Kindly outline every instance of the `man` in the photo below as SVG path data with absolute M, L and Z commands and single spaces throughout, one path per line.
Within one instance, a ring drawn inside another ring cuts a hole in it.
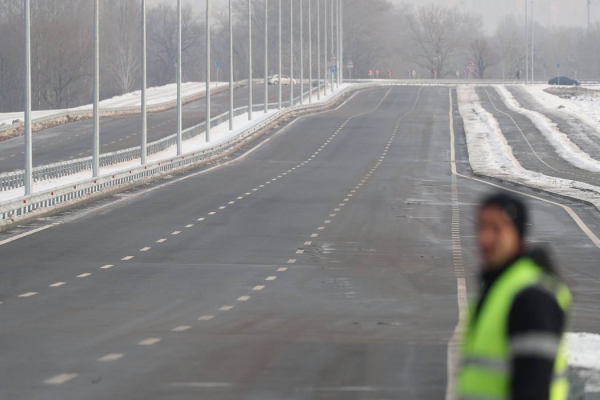
M 528 250 L 525 245 L 525 236 L 528 223 L 528 213 L 524 204 L 519 199 L 503 194 L 496 194 L 485 199 L 478 212 L 478 243 L 484 262 L 481 278 L 481 292 L 477 302 L 471 305 L 461 351 L 462 355 L 458 384 L 458 399 L 566 400 L 568 395 L 567 365 L 566 348 L 562 339 L 571 302 L 570 292 L 551 265 L 549 258 L 543 250 Z

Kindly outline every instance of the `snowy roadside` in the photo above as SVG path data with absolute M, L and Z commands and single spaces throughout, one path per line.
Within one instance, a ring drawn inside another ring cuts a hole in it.
M 208 149 L 228 141 L 254 126 L 259 124 L 280 111 L 271 109 L 268 113 L 258 112 L 253 112 L 253 118 L 250 122 L 247 112 L 234 118 L 235 129 L 230 131 L 228 121 L 211 128 L 211 142 L 206 142 L 205 132 L 182 143 L 182 154 L 192 153 Z M 71 185 L 76 185 L 93 178 L 90 170 L 55 179 L 45 180 L 34 184 L 33 193 L 38 193 Z M 100 168 L 100 176 L 107 176 L 139 167 L 141 163 L 139 159 Z M 158 153 L 148 156 L 147 163 L 165 161 L 177 156 L 176 144 Z M 0 192 L 0 202 L 5 202 L 17 199 L 24 196 L 24 187 Z M 317 100 L 314 94 L 313 104 L 325 103 L 352 85 L 350 84 L 343 84 L 333 92 Z
M 155 106 L 176 100 L 177 88 L 176 84 L 170 84 L 164 86 L 147 88 L 147 102 L 148 106 Z M 141 107 L 141 91 L 136 91 L 104 100 L 100 102 L 100 107 L 105 110 L 133 107 Z M 93 105 L 89 104 L 82 106 L 73 108 L 57 110 L 50 110 L 32 111 L 32 118 L 33 122 L 37 119 L 61 115 L 67 112 L 93 111 Z M 206 88 L 205 83 L 190 82 L 182 84 L 182 95 L 184 98 L 198 95 L 204 93 Z M 24 112 L 15 112 L 13 113 L 0 113 L 0 128 L 4 125 L 11 125 L 16 120 L 23 121 L 24 117 Z M 229 85 L 223 82 L 216 82 L 212 84 L 211 88 L 218 88 Z
M 569 139 L 567 135 L 559 129 L 557 125 L 544 115 L 535 111 L 524 109 L 508 90 L 502 86 L 495 85 L 494 87 L 499 94 L 505 104 L 510 110 L 528 117 L 552 146 L 556 151 L 558 155 L 573 166 L 593 172 L 600 172 L 600 161 L 594 159 Z
M 501 131 L 497 120 L 481 106 L 478 95 L 473 87 L 459 87 L 457 91 L 459 111 L 463 119 L 470 164 L 476 174 L 483 175 L 561 195 L 590 202 L 600 209 L 600 188 L 583 183 L 559 178 L 552 177 L 523 168 L 513 155 L 512 150 Z M 578 375 L 586 379 L 586 392 L 600 392 L 600 335 L 585 333 L 570 333 L 566 335 L 569 348 L 569 365 L 578 370 Z

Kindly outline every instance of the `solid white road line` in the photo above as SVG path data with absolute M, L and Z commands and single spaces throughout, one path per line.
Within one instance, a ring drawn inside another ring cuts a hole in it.
M 182 382 L 180 383 L 173 383 L 169 384 L 170 387 L 189 388 L 228 388 L 234 386 L 230 383 L 224 382 Z
M 4 245 L 6 244 L 17 240 L 31 235 L 45 230 L 51 228 L 55 226 L 54 224 L 50 225 L 49 225 L 37 228 L 12 237 L 4 240 L 0 242 L 0 246 Z

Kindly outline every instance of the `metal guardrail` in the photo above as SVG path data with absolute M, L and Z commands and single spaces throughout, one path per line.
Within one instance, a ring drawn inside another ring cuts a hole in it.
M 238 146 L 249 140 L 263 128 L 278 119 L 288 114 L 300 111 L 324 109 L 332 102 L 341 96 L 351 91 L 355 91 L 370 87 L 380 86 L 372 83 L 371 85 L 355 85 L 339 92 L 326 102 L 301 105 L 283 109 L 261 122 L 226 142 L 214 146 L 208 149 L 193 152 L 163 160 L 150 163 L 116 173 L 86 180 L 76 184 L 68 185 L 4 202 L 0 206 L 0 223 L 45 208 L 54 206 L 138 180 L 147 178 L 204 161 L 208 161 L 218 158 L 225 152 L 232 151 Z M 211 119 L 211 125 L 228 120 L 221 116 Z M 257 105 L 255 110 L 260 111 L 265 106 Z M 170 137 L 161 140 L 169 141 Z M 189 131 L 198 127 L 187 129 Z
M 51 179 L 55 179 L 85 171 L 91 170 L 93 160 L 91 156 L 87 157 L 40 166 L 32 169 L 32 178 L 35 183 Z M 138 146 L 109 153 L 101 154 L 99 161 L 100 167 L 104 167 L 130 161 L 141 158 L 141 146 Z M 20 170 L 12 172 L 0 174 L 0 191 L 4 191 L 16 189 L 24 186 L 24 171 Z M 150 155 L 163 151 L 177 143 L 177 134 L 175 133 L 159 140 L 149 143 L 147 149 L 147 154 Z M 206 121 L 187 129 L 182 132 L 182 140 L 186 141 L 206 132 Z M 229 120 L 229 111 L 211 119 L 211 128 Z M 234 109 L 234 117 L 248 112 L 248 105 Z M 253 112 L 261 112 L 264 108 L 263 104 L 253 105 Z M 269 103 L 268 109 L 278 109 L 278 103 Z M 286 108 L 291 106 L 289 99 L 281 104 Z M 301 99 L 298 95 L 293 102 L 295 104 Z

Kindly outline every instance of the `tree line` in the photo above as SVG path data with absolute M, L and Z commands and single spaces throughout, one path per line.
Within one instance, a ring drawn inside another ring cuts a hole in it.
M 387 0 L 344 0 L 344 63 L 353 60 L 353 78 L 367 78 L 369 70 L 379 69 L 383 78 L 392 70 L 394 78 L 416 77 L 421 78 L 490 78 L 523 79 L 525 72 L 525 21 L 512 16 L 506 17 L 491 35 L 484 28 L 481 16 L 438 5 L 411 6 L 407 4 L 396 5 Z M 93 84 L 93 0 L 32 0 L 32 106 L 34 110 L 67 108 L 91 103 Z M 140 0 L 101 0 L 100 5 L 101 99 L 138 90 L 140 86 L 141 24 Z M 573 27 L 546 27 L 535 25 L 535 74 L 540 80 L 556 76 L 556 64 L 561 63 L 562 73 L 577 79 L 600 79 L 600 24 L 595 24 L 590 31 Z M 1 0 L 0 5 L 0 112 L 20 111 L 23 107 L 24 67 L 24 44 L 22 0 Z M 177 14 L 174 1 L 147 10 L 148 54 L 148 85 L 157 86 L 175 82 L 177 45 L 176 34 Z M 183 9 L 182 25 L 183 35 L 182 81 L 202 81 L 206 78 L 205 11 L 187 4 Z M 247 79 L 248 41 L 247 0 L 234 0 L 234 80 Z M 212 60 L 221 64 L 220 80 L 228 80 L 229 64 L 228 9 L 221 7 L 211 15 Z M 290 6 L 294 7 L 294 68 L 297 76 L 301 63 L 299 50 L 300 42 L 299 0 L 283 0 L 283 55 L 284 75 L 290 72 Z M 321 38 L 323 51 L 324 32 L 322 23 L 326 5 L 330 25 L 330 1 L 321 0 L 318 10 L 316 0 L 312 0 L 312 15 L 308 16 L 308 0 L 304 0 L 304 69 L 308 77 L 308 19 L 313 23 L 313 75 L 317 75 L 317 14 L 321 15 Z M 264 0 L 252 0 L 254 78 L 262 78 L 264 69 Z M 269 1 L 268 28 L 269 75 L 276 73 L 278 50 L 278 2 Z M 213 65 L 211 73 L 214 80 L 216 72 Z M 333 54 L 329 37 L 328 50 Z M 321 69 L 325 69 L 321 52 Z

